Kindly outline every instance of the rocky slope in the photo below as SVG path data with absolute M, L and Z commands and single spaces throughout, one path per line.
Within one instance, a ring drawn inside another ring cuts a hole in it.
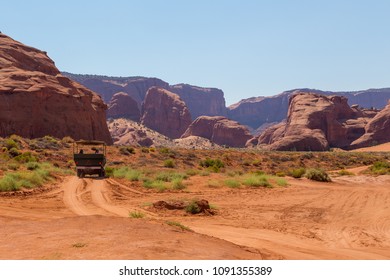
M 186 138 L 192 136 L 197 136 L 205 138 L 219 145 L 223 145 L 231 147 L 244 147 L 247 141 L 252 138 L 252 137 L 246 127 L 242 126 L 235 121 L 230 120 L 225 117 L 221 116 L 216 116 L 212 117 L 206 116 L 201 116 L 196 119 L 188 128 L 182 136 L 181 138 Z
M 28 138 L 41 137 L 47 135 L 58 137 L 70 136 L 75 139 L 90 139 L 103 140 L 111 144 L 111 138 L 106 123 L 106 106 L 98 95 L 81 85 L 60 74 L 53 61 L 48 57 L 46 53 L 18 42 L 5 35 L 0 33 L 0 136 L 7 136 L 11 134 L 16 134 Z
M 142 112 L 141 123 L 146 126 L 156 131 L 173 139 L 178 138 L 181 136 L 191 123 L 191 115 L 185 103 L 181 100 L 179 96 L 165 89 L 156 87 L 152 87 L 147 92 L 142 108 Z
M 365 126 L 376 113 L 372 111 L 362 110 L 357 106 L 349 107 L 346 97 L 336 96 L 325 96 L 312 93 L 306 93 L 297 93 L 291 97 L 289 104 L 288 115 L 286 122 L 268 128 L 258 139 L 258 145 L 268 145 L 267 148 L 274 150 L 323 151 L 333 147 L 348 148 L 351 143 L 360 137 L 365 133 Z M 248 143 L 253 144 L 256 142 L 252 140 Z
M 390 101 L 387 106 L 382 110 L 372 119 L 368 123 L 365 128 L 365 134 L 358 139 L 352 142 L 351 148 L 357 148 L 364 147 L 390 142 Z
M 164 147 L 176 147 L 196 149 L 212 149 L 219 148 L 221 147 L 204 138 L 193 136 L 182 139 L 171 139 L 151 129 L 150 129 L 139 123 L 131 120 L 118 118 L 120 119 L 112 119 L 108 121 L 108 126 L 115 145 L 121 145 Z
M 278 95 L 267 97 L 255 97 L 242 100 L 239 102 L 228 107 L 228 117 L 252 128 L 252 129 L 256 129 L 264 124 L 281 121 L 287 117 L 289 98 L 296 93 L 315 93 L 328 96 L 335 95 L 347 97 L 349 105 L 357 104 L 361 107 L 366 108 L 376 108 L 380 109 L 385 107 L 390 97 L 390 88 L 384 88 L 382 89 L 373 89 L 351 92 L 336 92 L 307 89 L 299 89 L 286 91 Z
M 139 121 L 140 117 L 140 110 L 139 110 L 137 102 L 133 99 L 126 93 L 122 92 L 121 92 L 114 94 L 111 100 L 108 105 L 107 117 L 110 118 L 126 118 L 135 121 Z

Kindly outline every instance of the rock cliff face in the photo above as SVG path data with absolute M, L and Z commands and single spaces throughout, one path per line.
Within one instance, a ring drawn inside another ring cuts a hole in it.
M 179 95 L 182 100 L 186 103 L 191 113 L 191 115 L 194 119 L 200 116 L 206 115 L 209 116 L 227 116 L 227 111 L 225 103 L 224 94 L 222 90 L 214 88 L 204 88 L 183 84 L 175 85 L 169 87 L 171 91 Z
M 191 123 L 191 115 L 185 103 L 181 100 L 179 96 L 165 89 L 156 87 L 152 87 L 147 92 L 142 108 L 142 114 L 141 123 L 146 126 L 156 131 L 173 139 L 178 138 L 181 136 Z
M 140 110 L 139 110 L 137 102 L 128 95 L 127 93 L 120 92 L 115 94 L 114 93 L 113 97 L 108 105 L 107 117 L 110 118 L 126 118 L 135 121 L 139 121 L 140 117 Z
M 112 77 L 93 75 L 81 75 L 64 72 L 64 75 L 80 83 L 101 95 L 106 103 L 110 102 L 114 94 L 120 92 L 125 92 L 136 101 L 140 110 L 145 97 L 146 93 L 150 87 L 156 86 L 177 94 L 186 104 L 193 118 L 203 115 L 213 116 L 218 115 L 226 116 L 227 112 L 223 91 L 215 88 L 204 88 L 185 84 L 171 85 L 157 78 L 135 77 Z
M 365 133 L 365 126 L 375 113 L 362 110 L 355 106 L 350 108 L 345 97 L 335 96 L 325 96 L 312 93 L 298 93 L 290 98 L 287 120 L 285 124 L 281 124 L 268 128 L 258 139 L 258 145 L 269 145 L 268 148 L 274 150 L 323 151 L 333 147 L 348 148 L 351 143 Z
M 306 89 L 301 89 L 286 91 L 278 95 L 267 97 L 255 97 L 242 100 L 239 102 L 228 107 L 228 117 L 252 128 L 252 129 L 256 129 L 264 124 L 275 122 L 280 122 L 287 117 L 289 98 L 298 93 L 314 93 L 329 96 L 334 95 L 347 97 L 349 106 L 356 104 L 364 108 L 376 108 L 380 109 L 386 106 L 387 102 L 390 98 L 390 88 L 385 88 L 381 89 L 373 89 L 351 92 L 336 92 Z
M 390 142 L 390 101 L 389 104 L 372 119 L 368 123 L 365 128 L 365 134 L 351 144 L 351 148 L 356 148 L 365 147 L 373 145 L 382 144 L 380 143 Z
M 184 138 L 192 136 L 197 136 L 205 138 L 210 140 L 214 143 L 220 145 L 224 145 L 232 147 L 244 147 L 247 141 L 252 138 L 247 128 L 234 121 L 230 120 L 225 117 L 221 116 L 216 116 L 212 117 L 206 116 L 201 116 L 196 119 L 188 128 L 181 138 Z
M 46 53 L 18 42 L 3 34 L 0 34 L 0 136 L 6 136 L 14 134 L 29 138 L 41 137 L 47 135 L 58 137 L 70 136 L 75 139 L 89 139 L 102 140 L 110 144 L 112 142 L 106 123 L 106 106 L 98 95 L 66 77 L 62 76 Z

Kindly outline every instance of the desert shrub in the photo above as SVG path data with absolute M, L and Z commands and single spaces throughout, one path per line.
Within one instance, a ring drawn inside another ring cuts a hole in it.
M 20 165 L 17 163 L 12 162 L 8 164 L 7 167 L 9 170 L 13 170 L 15 171 L 19 169 Z
M 149 148 L 145 147 L 142 147 L 141 150 L 142 153 L 149 153 L 150 152 Z
M 15 141 L 15 140 L 8 138 L 7 140 L 6 138 L 3 144 L 3 146 L 7 148 L 9 150 L 11 150 L 13 148 L 18 149 L 19 147 L 19 146 Z
M 128 168 L 129 167 L 120 167 L 122 168 L 114 169 L 112 171 L 112 177 L 117 178 L 124 178 L 131 181 L 138 181 L 141 175 L 141 172 L 137 170 Z M 107 173 L 107 169 L 106 167 L 106 171 Z M 111 172 L 111 170 L 108 171 Z
M 220 182 L 216 180 L 210 180 L 207 182 L 207 186 L 211 188 L 217 188 L 221 187 L 221 182 Z
M 387 161 L 375 161 L 372 166 L 369 168 L 370 172 L 376 175 L 381 175 L 390 174 L 390 163 Z
M 154 152 L 157 150 L 153 147 L 151 147 L 150 146 L 149 151 L 153 153 Z
M 257 167 L 261 166 L 261 161 L 259 160 L 254 160 L 252 163 L 252 165 Z
M 165 147 L 163 147 L 159 149 L 159 152 L 162 154 L 169 154 L 170 153 L 170 149 Z
M 279 171 L 275 173 L 275 176 L 282 177 L 283 177 L 287 174 L 283 173 L 285 172 Z
M 10 149 L 9 150 L 8 152 L 11 157 L 16 157 L 22 154 L 21 153 L 17 148 L 16 148 L 14 147 Z
M 144 187 L 150 189 L 155 189 L 159 191 L 163 191 L 167 189 L 166 183 L 162 181 L 158 180 L 144 179 L 143 184 Z
M 187 231 L 191 231 L 191 229 L 189 227 L 185 226 L 178 222 L 174 221 L 166 221 L 166 224 L 170 226 L 177 227 L 184 231 L 184 230 Z
M 172 181 L 172 188 L 177 190 L 181 190 L 186 188 L 186 186 L 184 184 L 182 179 L 178 178 L 174 179 Z
M 36 162 L 27 162 L 26 164 L 26 168 L 29 170 L 34 170 L 38 168 L 39 168 L 39 164 Z
M 241 183 L 239 181 L 231 179 L 228 179 L 224 181 L 224 184 L 229 187 L 232 188 L 236 188 L 240 187 Z
M 197 175 L 201 172 L 200 171 L 193 169 L 189 169 L 184 172 L 189 176 L 192 176 Z
M 119 148 L 119 152 L 123 155 L 128 155 L 135 154 L 135 149 L 132 147 L 127 146 L 123 146 Z
M 106 166 L 105 168 L 105 172 L 107 177 L 113 177 L 114 168 L 109 166 Z
M 277 185 L 284 187 L 288 185 L 287 181 L 283 178 L 276 178 L 275 180 Z
M 209 169 L 211 171 L 217 173 L 221 170 L 220 169 L 224 167 L 224 163 L 219 159 L 213 159 L 207 158 L 204 160 L 200 161 L 200 165 L 201 167 L 205 167 Z
M 139 211 L 131 211 L 133 212 L 129 212 L 129 217 L 137 219 L 142 218 L 146 217 L 145 216 L 145 214 Z
M 37 160 L 37 158 L 30 153 L 32 152 L 26 152 L 22 153 L 14 157 L 14 161 L 15 160 L 21 163 L 34 162 L 38 161 Z
M 296 168 L 298 169 L 294 169 L 289 172 L 289 175 L 294 178 L 299 178 L 303 177 L 306 171 L 306 169 L 304 168 Z
M 305 171 L 305 177 L 311 180 L 323 182 L 330 182 L 331 180 L 328 174 L 323 170 L 321 169 L 311 168 Z
M 243 184 L 247 186 L 258 187 L 271 187 L 273 186 L 269 183 L 268 178 L 266 175 L 256 175 L 252 174 L 254 175 L 249 175 L 244 179 Z
M 194 201 L 192 201 L 192 202 L 188 204 L 185 208 L 185 211 L 188 213 L 193 214 L 197 214 L 201 212 L 201 210 L 197 203 Z
M 181 179 L 181 180 L 189 178 L 188 177 L 187 175 L 183 173 L 171 172 L 160 172 L 156 174 L 155 179 L 161 181 L 166 182 L 170 182 L 176 179 Z
M 165 166 L 163 167 L 170 168 L 174 168 L 176 166 L 174 161 L 172 159 L 169 159 L 165 160 L 163 164 Z
M 14 191 L 19 190 L 22 188 L 32 188 L 41 186 L 53 176 L 53 171 L 46 168 L 53 168 L 47 165 L 42 165 L 31 171 L 26 171 L 10 172 L 6 173 L 0 180 L 0 191 Z M 42 166 L 45 168 L 40 168 Z
M 42 138 L 37 138 L 29 141 L 29 146 L 31 150 L 42 150 L 46 149 L 53 150 L 59 150 L 62 146 L 62 142 L 57 140 L 50 136 L 46 136 Z
M 355 174 L 347 170 L 343 169 L 338 172 L 337 173 L 338 175 L 343 176 L 351 176 L 355 175 Z
M 307 153 L 303 153 L 300 157 L 300 159 L 310 159 L 314 158 L 314 154 L 311 152 L 305 152 Z

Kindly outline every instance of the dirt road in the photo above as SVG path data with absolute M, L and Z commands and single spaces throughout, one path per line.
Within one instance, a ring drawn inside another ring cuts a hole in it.
M 182 191 L 158 192 L 144 189 L 133 183 L 104 179 L 65 177 L 63 182 L 52 186 L 47 190 L 12 196 L 0 195 L 0 259 L 7 259 L 390 259 L 390 176 L 369 177 L 358 175 L 335 178 L 332 183 L 313 182 L 305 179 L 288 179 L 289 186 L 270 189 L 264 188 L 245 188 L 211 187 L 207 182 L 211 179 L 195 175 L 187 182 L 188 188 Z M 160 200 L 171 201 L 187 201 L 195 198 L 207 200 L 218 209 L 216 215 L 191 215 L 179 210 L 159 210 L 152 207 L 152 203 Z M 187 226 L 195 232 L 183 230 L 178 227 L 167 225 L 166 220 Z M 140 213 L 144 218 L 137 219 L 129 218 L 129 213 Z M 219 174 L 211 174 L 212 179 L 218 179 Z

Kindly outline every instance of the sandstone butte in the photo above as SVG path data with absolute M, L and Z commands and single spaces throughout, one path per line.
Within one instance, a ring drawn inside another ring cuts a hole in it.
M 197 136 L 205 138 L 219 145 L 223 145 L 231 147 L 244 147 L 247 141 L 252 138 L 247 128 L 241 125 L 237 121 L 230 120 L 225 117 L 221 116 L 200 116 L 190 125 L 181 138 L 184 138 L 192 136 Z
M 75 139 L 89 139 L 102 140 L 110 144 L 112 141 L 106 123 L 106 106 L 98 95 L 79 84 L 60 74 L 53 61 L 48 57 L 46 53 L 18 42 L 5 35 L 0 33 L 0 136 L 6 136 L 14 134 L 29 138 L 34 138 L 49 135 L 61 138 L 65 136 L 69 136 Z
M 364 147 L 390 142 L 390 101 L 387 106 L 382 110 L 373 118 L 368 122 L 365 128 L 365 134 L 356 140 L 351 143 L 351 148 L 357 148 Z
M 370 110 L 365 110 L 361 109 L 357 106 L 350 107 L 347 102 L 347 98 L 339 96 L 327 96 L 311 93 L 297 93 L 290 98 L 288 112 L 288 116 L 286 121 L 271 127 L 264 131 L 257 140 L 251 140 L 247 143 L 253 144 L 257 142 L 259 146 L 274 150 L 320 151 L 328 150 L 330 147 L 349 148 L 351 143 L 365 134 L 365 127 L 377 112 Z
M 107 117 L 116 119 L 119 118 L 124 118 L 129 119 L 135 121 L 139 121 L 140 117 L 140 111 L 138 107 L 137 102 L 126 93 L 122 92 L 117 92 L 119 93 L 114 94 L 111 100 L 108 105 Z
M 157 87 L 151 87 L 147 92 L 142 108 L 141 124 L 142 124 L 170 138 L 175 139 L 181 136 L 191 123 L 191 115 L 185 103 L 181 100 L 179 96 L 165 89 Z

